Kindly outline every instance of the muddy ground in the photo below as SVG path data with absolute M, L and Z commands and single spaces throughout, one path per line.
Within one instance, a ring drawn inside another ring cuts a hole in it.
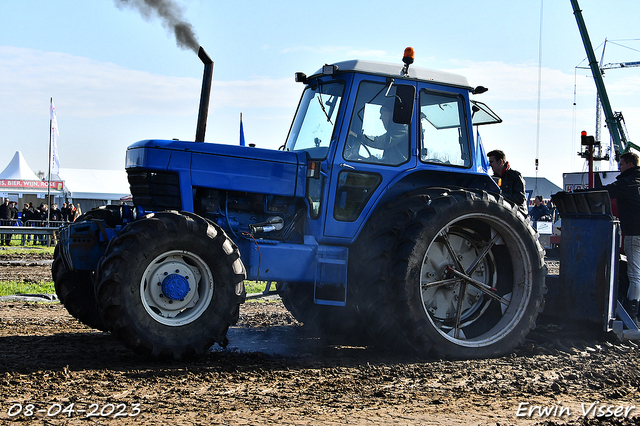
M 278 300 L 265 303 L 249 302 L 242 306 L 240 323 L 231 330 L 228 349 L 217 348 L 201 360 L 188 362 L 156 362 L 135 356 L 107 334 L 94 331 L 73 320 L 58 303 L 0 302 L 0 424 L 180 424 L 261 425 L 268 424 L 323 425 L 409 425 L 640 424 L 640 350 L 637 345 L 572 334 L 553 324 L 544 324 L 530 334 L 527 343 L 510 355 L 499 359 L 468 361 L 422 360 L 409 359 L 371 347 L 351 347 L 311 336 L 288 313 Z M 8 264 L 1 261 L 16 260 L 0 257 L 1 280 L 50 280 L 49 265 L 39 263 L 43 258 L 29 258 L 28 262 Z M 287 343 L 273 350 L 269 339 L 284 339 Z M 267 344 L 262 350 L 245 342 Z

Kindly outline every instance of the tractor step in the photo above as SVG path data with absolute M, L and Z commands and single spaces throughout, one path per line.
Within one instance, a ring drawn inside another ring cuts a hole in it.
M 342 306 L 346 306 L 347 290 L 347 281 L 348 249 L 345 247 L 319 246 L 316 255 L 316 268 L 314 288 L 314 303 L 319 305 Z

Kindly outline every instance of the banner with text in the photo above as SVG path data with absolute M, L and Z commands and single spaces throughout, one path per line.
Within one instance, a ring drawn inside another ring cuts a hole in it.
M 0 179 L 0 188 L 9 188 L 32 189 L 47 189 L 49 183 L 51 189 L 56 190 L 63 190 L 63 181 L 51 181 L 51 182 L 36 180 L 22 180 L 4 179 Z

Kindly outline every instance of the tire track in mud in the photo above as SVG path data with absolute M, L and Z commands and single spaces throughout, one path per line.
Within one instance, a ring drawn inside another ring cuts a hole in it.
M 428 424 L 437 420 L 439 424 L 587 424 L 596 418 L 580 416 L 580 405 L 598 401 L 616 406 L 640 404 L 640 373 L 637 368 L 640 352 L 636 346 L 616 344 L 593 344 L 590 350 L 575 347 L 535 354 L 523 347 L 510 356 L 496 359 L 463 361 L 404 359 L 388 352 L 328 344 L 324 352 L 305 351 L 288 357 L 230 349 L 211 352 L 204 359 L 188 362 L 149 361 L 134 355 L 105 333 L 96 332 L 73 320 L 59 304 L 1 302 L 0 307 L 0 422 L 9 420 L 6 413 L 12 404 L 34 402 L 47 407 L 54 403 L 83 405 L 140 404 L 142 411 L 135 424 L 151 424 L 158 419 L 183 424 L 215 423 L 246 424 L 369 424 L 373 421 L 379 424 Z M 269 326 L 300 328 L 280 302 L 244 304 L 238 328 L 261 330 Z M 557 418 L 515 417 L 522 403 L 529 407 L 570 407 L 573 414 Z M 87 419 L 64 418 L 65 424 L 80 424 Z M 620 419 L 619 424 L 636 424 L 638 417 Z M 103 418 L 105 424 L 119 422 L 123 419 Z M 63 424 L 63 417 L 49 419 L 54 424 Z
M 176 362 L 150 361 L 134 355 L 106 333 L 97 332 L 77 322 L 57 303 L 0 302 L 0 423 L 37 420 L 55 424 L 86 424 L 86 412 L 48 417 L 44 414 L 8 416 L 13 406 L 31 404 L 46 410 L 56 405 L 86 409 L 93 403 L 102 408 L 112 404 L 125 406 L 131 415 L 134 404 L 139 404 L 140 414 L 130 418 L 107 416 L 95 418 L 99 424 L 129 424 L 151 425 L 160 422 L 179 424 L 402 424 L 518 424 L 560 425 L 565 424 L 640 424 L 639 410 L 632 410 L 627 417 L 598 417 L 595 410 L 584 417 L 582 406 L 640 407 L 640 349 L 633 343 L 621 344 L 578 334 L 553 324 L 541 325 L 529 335 L 526 343 L 509 356 L 495 359 L 461 361 L 408 359 L 388 351 L 307 335 L 279 301 L 265 303 L 242 304 L 239 324 L 231 330 L 238 336 L 265 336 L 270 328 L 282 330 L 274 338 L 292 334 L 298 338 L 288 356 L 241 350 L 242 345 L 232 339 L 227 350 L 215 349 L 199 360 Z

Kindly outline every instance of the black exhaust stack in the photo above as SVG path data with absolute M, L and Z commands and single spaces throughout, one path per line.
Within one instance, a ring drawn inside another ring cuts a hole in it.
M 198 56 L 204 64 L 204 70 L 201 94 L 196 132 L 195 141 L 198 142 L 204 142 L 210 97 L 210 93 L 212 81 L 213 67 L 213 62 L 201 45 L 198 51 Z

